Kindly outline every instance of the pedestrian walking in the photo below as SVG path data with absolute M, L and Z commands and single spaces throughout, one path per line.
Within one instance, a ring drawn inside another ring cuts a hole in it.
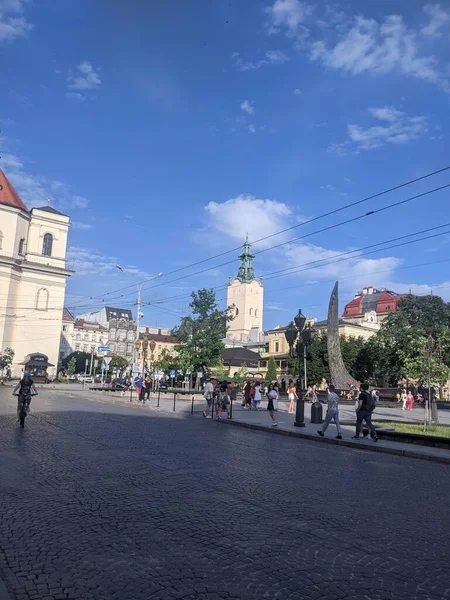
M 152 381 L 149 375 L 146 375 L 143 385 L 142 398 L 143 404 L 147 403 L 145 399 L 150 400 L 150 396 L 152 388 Z
M 243 406 L 247 408 L 251 408 L 252 399 L 251 397 L 251 393 L 253 385 L 251 381 L 247 380 L 244 387 L 243 391 L 244 397 L 244 401 L 242 405 Z
M 203 395 L 206 401 L 206 406 L 202 413 L 204 418 L 211 418 L 210 411 L 211 413 L 211 408 L 213 404 L 214 396 L 214 390 L 216 382 L 215 378 L 210 378 L 206 383 L 204 387 L 204 393 Z
M 413 406 L 414 402 L 414 397 L 411 391 L 409 391 L 407 397 L 407 409 L 410 411 L 412 411 Z
M 267 393 L 268 402 L 267 409 L 272 420 L 272 427 L 277 427 L 278 425 L 276 418 L 276 413 L 278 409 L 278 402 L 279 398 L 278 389 L 278 383 L 270 383 Z
M 359 395 L 359 403 L 357 412 L 356 435 L 352 438 L 358 440 L 360 439 L 360 433 L 363 421 L 365 421 L 371 433 L 372 440 L 377 443 L 378 439 L 376 430 L 372 422 L 372 413 L 375 408 L 375 402 L 372 396 L 369 392 L 369 384 L 363 383 L 361 386 L 361 391 Z
M 252 392 L 252 406 L 254 410 L 259 410 L 260 403 L 262 398 L 261 393 L 261 385 L 260 381 L 255 381 Z
M 295 412 L 295 403 L 298 398 L 294 385 L 294 381 L 290 381 L 288 392 L 289 405 L 288 412 L 291 414 Z
M 143 379 L 141 373 L 138 373 L 134 380 L 134 385 L 137 398 L 138 403 L 139 402 L 141 398 L 142 391 L 143 385 Z
M 322 429 L 318 430 L 318 434 L 323 437 L 330 423 L 334 420 L 336 426 L 337 434 L 336 439 L 342 439 L 342 433 L 339 421 L 339 396 L 336 394 L 334 385 L 330 384 L 328 388 L 328 408 L 326 414 L 324 423 Z
M 401 393 L 402 409 L 402 410 L 406 410 L 407 404 L 408 395 L 407 394 L 406 389 L 403 389 Z
M 227 391 L 231 401 L 230 411 L 230 415 L 232 414 L 232 410 L 233 404 L 237 403 L 237 397 L 239 389 L 237 383 L 234 381 L 230 381 L 228 385 Z
M 227 415 L 227 419 L 231 419 L 231 399 L 228 393 L 228 383 L 223 381 L 220 385 L 217 397 L 217 412 L 216 419 L 221 421 L 224 411 Z

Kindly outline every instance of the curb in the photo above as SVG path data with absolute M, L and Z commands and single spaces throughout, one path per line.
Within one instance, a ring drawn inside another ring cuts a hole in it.
M 278 428 L 268 428 L 267 426 L 232 420 L 226 420 L 218 421 L 220 424 L 237 426 L 249 429 L 261 431 L 268 433 L 309 440 L 321 443 L 325 443 L 348 447 L 354 449 L 364 450 L 425 460 L 440 463 L 450 464 L 450 455 L 444 456 L 429 454 L 415 450 L 409 449 L 390 448 L 379 444 L 372 443 L 371 445 L 355 441 L 345 440 L 338 440 L 334 438 L 327 438 L 312 434 L 286 430 Z

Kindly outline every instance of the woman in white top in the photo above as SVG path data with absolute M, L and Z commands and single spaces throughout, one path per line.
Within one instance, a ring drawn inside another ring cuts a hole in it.
M 261 401 L 261 384 L 259 381 L 255 381 L 254 388 L 254 393 L 252 398 L 253 402 L 253 407 L 255 410 L 259 410 L 259 406 Z

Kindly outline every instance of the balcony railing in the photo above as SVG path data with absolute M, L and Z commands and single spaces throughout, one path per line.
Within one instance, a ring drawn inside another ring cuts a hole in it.
M 12 253 L 2 249 L 0 249 L 0 258 L 3 257 L 26 262 L 26 263 L 46 265 L 62 268 L 66 268 L 66 262 L 64 259 L 57 257 L 44 257 L 28 256 L 22 255 L 17 252 Z

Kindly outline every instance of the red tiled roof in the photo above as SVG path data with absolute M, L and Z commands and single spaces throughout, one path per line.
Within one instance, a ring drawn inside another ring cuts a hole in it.
M 373 289 L 372 294 L 361 292 L 353 299 L 345 305 L 342 317 L 360 317 L 371 310 L 375 310 L 377 314 L 386 314 L 397 311 L 397 304 L 406 294 L 399 294 L 385 289 L 381 290 Z
M 65 322 L 75 322 L 75 320 L 74 318 L 68 310 L 69 309 L 64 308 L 63 311 L 63 315 L 62 320 Z
M 29 212 L 26 206 L 23 202 L 20 197 L 15 190 L 2 170 L 0 168 L 0 204 L 8 205 Z

